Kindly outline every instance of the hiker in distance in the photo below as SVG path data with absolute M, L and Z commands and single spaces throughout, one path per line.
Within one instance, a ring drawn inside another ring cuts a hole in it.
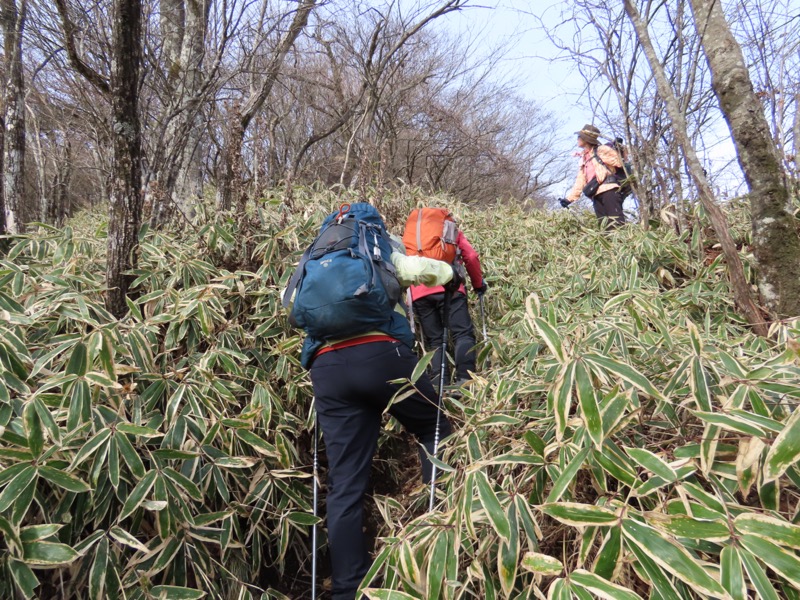
M 303 257 L 284 295 L 284 307 L 293 299 L 289 320 L 306 331 L 300 363 L 310 371 L 317 417 L 322 430 L 328 462 L 327 525 L 332 571 L 332 600 L 355 600 L 359 584 L 371 565 L 367 541 L 362 530 L 364 502 L 383 413 L 401 385 L 390 381 L 410 378 L 419 359 L 413 351 L 414 337 L 399 300 L 404 287 L 412 284 L 459 285 L 458 275 L 450 264 L 425 258 L 406 256 L 400 243 L 393 243 L 377 210 L 368 203 L 345 204 L 324 221 L 319 235 Z M 427 452 L 434 456 L 436 442 L 452 432 L 450 422 L 439 411 L 439 399 L 430 381 L 423 377 L 416 382 L 413 394 L 391 405 L 387 411 L 417 438 Z M 430 483 L 433 467 L 421 447 L 423 482 Z
M 452 341 L 455 366 L 455 386 L 460 387 L 471 380 L 470 372 L 476 372 L 475 344 L 476 338 L 468 307 L 466 286 L 462 285 L 447 299 L 445 287 L 420 284 L 410 287 L 413 311 L 417 316 L 421 327 L 426 348 L 436 350 L 431 363 L 431 377 L 434 382 L 440 382 L 442 359 L 442 341 L 445 325 L 444 310 L 449 310 L 449 330 Z M 413 210 L 407 222 L 403 239 L 407 253 L 432 257 L 450 263 L 461 272 L 465 269 L 474 291 L 482 296 L 489 287 L 483 278 L 479 256 L 462 231 L 458 230 L 455 221 L 446 209 L 436 208 L 420 208 Z M 450 381 L 446 368 L 445 381 Z
M 592 124 L 587 124 L 577 133 L 580 162 L 578 172 L 573 186 L 564 198 L 558 200 L 562 207 L 567 208 L 583 194 L 592 200 L 595 213 L 599 221 L 608 218 L 610 227 L 618 227 L 626 222 L 623 210 L 623 198 L 620 192 L 620 184 L 615 171 L 623 167 L 622 157 L 615 148 L 599 142 L 600 130 Z

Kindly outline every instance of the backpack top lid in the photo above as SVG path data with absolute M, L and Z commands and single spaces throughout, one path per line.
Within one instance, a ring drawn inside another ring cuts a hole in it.
M 292 324 L 305 330 L 308 336 L 314 340 L 339 340 L 372 331 L 394 332 L 393 316 L 395 306 L 401 297 L 401 287 L 391 260 L 392 249 L 382 219 L 375 208 L 365 202 L 352 205 L 344 204 L 326 219 L 317 237 L 304 254 L 289 284 L 286 295 L 295 294 L 289 319 Z
M 412 210 L 406 224 L 403 237 L 403 241 L 407 254 L 413 256 L 422 256 L 451 263 L 455 260 L 457 252 L 456 242 L 458 233 L 457 225 L 451 213 L 446 209 L 425 207 Z
M 321 230 L 323 230 L 331 223 L 341 218 L 342 219 L 354 218 L 358 221 L 364 221 L 378 226 L 386 230 L 385 224 L 377 209 L 371 204 L 364 202 L 358 202 L 356 203 L 343 203 L 338 210 L 330 214 L 322 223 Z

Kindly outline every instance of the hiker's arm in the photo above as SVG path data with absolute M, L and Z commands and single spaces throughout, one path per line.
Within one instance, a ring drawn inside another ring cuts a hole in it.
M 584 171 L 582 167 L 579 167 L 577 176 L 575 182 L 572 187 L 566 195 L 566 199 L 571 203 L 576 201 L 581 197 L 582 191 L 586 183 Z
M 448 283 L 453 278 L 453 271 L 451 266 L 445 262 L 418 256 L 408 256 L 396 251 L 391 254 L 392 263 L 395 267 L 398 279 L 403 286 L 416 285 L 422 285 L 433 287 Z
M 482 287 L 483 283 L 483 275 L 478 254 L 474 249 L 464 234 L 460 230 L 457 239 L 457 245 L 461 252 L 461 256 L 474 289 L 478 289 Z

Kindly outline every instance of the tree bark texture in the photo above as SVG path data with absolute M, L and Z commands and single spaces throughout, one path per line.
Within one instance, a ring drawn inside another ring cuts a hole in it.
M 113 158 L 110 195 L 106 276 L 108 291 L 106 304 L 110 312 L 119 318 L 127 312 L 126 298 L 133 276 L 126 273 L 136 266 L 136 250 L 141 219 L 142 204 L 141 183 L 141 136 L 138 109 L 138 95 L 142 48 L 142 9 L 141 0 L 115 0 L 113 20 L 111 91 L 113 146 Z
M 164 58 L 172 102 L 166 107 L 166 124 L 163 140 L 156 154 L 155 175 L 161 196 L 153 209 L 151 225 L 162 224 L 173 206 L 187 218 L 194 216 L 194 206 L 202 192 L 202 168 L 200 150 L 202 129 L 200 123 L 203 93 L 207 79 L 203 66 L 206 53 L 206 37 L 211 3 L 207 0 L 162 0 L 161 28 L 164 39 Z
M 766 336 L 768 332 L 763 316 L 753 300 L 738 251 L 730 233 L 726 217 L 715 201 L 710 185 L 703 171 L 702 165 L 689 139 L 686 117 L 667 78 L 663 67 L 657 55 L 646 25 L 632 0 L 624 0 L 625 11 L 630 19 L 649 64 L 655 80 L 659 94 L 664 102 L 673 127 L 673 132 L 684 154 L 691 177 L 698 189 L 699 197 L 722 247 L 726 262 L 736 305 L 758 335 Z
M 45 223 L 59 227 L 63 225 L 65 220 L 71 213 L 69 190 L 70 181 L 72 177 L 72 160 L 71 143 L 67 140 L 56 157 L 55 164 L 55 173 L 50 181 L 46 175 L 42 175 L 41 218 Z M 45 162 L 42 157 L 39 162 Z
M 800 90 L 795 95 L 795 102 L 794 100 L 795 111 L 793 125 L 793 158 L 795 182 L 795 193 L 800 193 Z
M 0 236 L 6 235 L 8 232 L 6 220 L 6 212 L 4 187 L 0 178 Z M 3 116 L 0 112 L 0 177 L 4 172 L 4 168 L 3 153 L 2 149 L 4 145 L 5 129 Z M 0 252 L 5 251 L 5 246 L 4 241 L 0 240 Z
M 2 0 L 0 4 L 5 60 L 4 102 L 3 171 L 4 220 L 7 231 L 12 234 L 24 232 L 26 223 L 37 219 L 34 208 L 28 206 L 25 187 L 25 152 L 26 148 L 24 75 L 22 61 L 22 41 L 26 9 L 26 0 L 21 0 L 18 7 L 16 0 Z
M 789 211 L 789 191 L 780 156 L 774 144 L 762 104 L 755 93 L 740 46 L 734 37 L 726 20 L 719 0 L 691 0 L 695 21 L 712 75 L 712 85 L 730 130 L 737 152 L 737 156 L 750 192 L 753 248 L 758 265 L 759 289 L 768 309 L 781 317 L 800 317 L 800 239 L 797 228 L 797 221 Z
M 231 123 L 225 139 L 225 147 L 222 154 L 223 158 L 222 173 L 218 183 L 217 202 L 219 210 L 228 210 L 232 208 L 234 193 L 239 186 L 231 178 L 240 177 L 243 170 L 241 163 L 242 157 L 241 147 L 244 141 L 244 136 L 250 123 L 263 106 L 274 86 L 286 57 L 300 33 L 305 29 L 312 11 L 317 4 L 317 0 L 302 0 L 298 5 L 291 24 L 278 45 L 267 67 L 260 85 L 241 107 L 236 114 L 237 123 Z M 229 143 L 239 147 L 228 147 Z
M 794 196 L 800 196 L 800 90 L 795 94 L 794 103 L 795 110 L 792 130 L 793 132 L 793 151 L 792 153 L 793 175 L 792 187 Z

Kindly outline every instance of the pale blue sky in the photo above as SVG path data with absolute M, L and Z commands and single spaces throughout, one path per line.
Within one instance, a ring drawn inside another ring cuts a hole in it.
M 480 0 L 473 7 L 465 9 L 458 14 L 448 16 L 446 27 L 454 31 L 465 30 L 480 35 L 486 48 L 511 40 L 511 47 L 508 51 L 504 62 L 509 72 L 515 75 L 523 94 L 540 102 L 543 107 L 557 115 L 569 131 L 570 147 L 574 141 L 572 133 L 587 121 L 587 116 L 584 109 L 577 104 L 584 82 L 574 69 L 574 64 L 570 57 L 560 55 L 560 51 L 548 40 L 541 24 L 552 29 L 560 24 L 562 0 Z
M 560 120 L 562 134 L 552 141 L 553 146 L 563 150 L 566 165 L 574 164 L 572 153 L 575 149 L 575 132 L 584 124 L 593 120 L 585 99 L 581 98 L 585 82 L 577 70 L 573 59 L 558 49 L 547 37 L 547 31 L 553 31 L 563 22 L 562 12 L 570 9 L 562 0 L 475 0 L 474 5 L 444 19 L 443 26 L 451 32 L 480 36 L 482 46 L 488 50 L 496 44 L 511 40 L 504 64 L 509 73 L 519 82 L 519 92 L 537 101 Z M 726 166 L 735 155 L 725 123 L 720 121 L 717 132 L 710 131 L 708 137 L 717 137 L 716 141 L 706 140 L 709 152 L 700 159 L 715 172 L 729 170 Z M 565 180 L 563 184 L 555 186 L 551 192 L 557 196 L 567 189 L 570 182 Z M 738 176 L 728 180 L 726 187 L 733 189 L 742 184 Z M 568 28 L 562 28 L 561 35 L 569 35 Z
M 478 0 L 473 7 L 467 8 L 454 15 L 448 15 L 443 26 L 448 30 L 460 35 L 479 36 L 483 48 L 488 52 L 497 44 L 510 43 L 503 63 L 507 76 L 517 83 L 519 92 L 537 102 L 556 117 L 561 126 L 557 139 L 551 141 L 553 147 L 563 151 L 564 163 L 569 170 L 569 177 L 561 184 L 554 186 L 552 193 L 557 197 L 565 193 L 574 174 L 571 167 L 576 160 L 571 156 L 576 147 L 576 132 L 585 123 L 592 121 L 591 114 L 578 103 L 584 83 L 571 58 L 563 55 L 548 39 L 542 25 L 551 29 L 561 23 L 561 8 L 564 0 Z

